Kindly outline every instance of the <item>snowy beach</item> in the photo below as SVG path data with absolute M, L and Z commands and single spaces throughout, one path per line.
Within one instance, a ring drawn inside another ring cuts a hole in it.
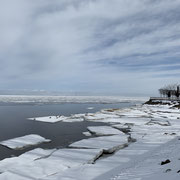
M 70 124 L 76 122 L 95 122 L 100 124 L 95 126 L 88 126 L 86 131 L 82 133 L 88 136 L 87 138 L 71 143 L 67 148 L 55 148 L 51 149 L 35 148 L 16 157 L 7 158 L 0 161 L 0 180 L 18 179 L 19 180 L 30 180 L 34 179 L 43 180 L 74 180 L 95 179 L 99 180 L 140 179 L 144 180 L 149 179 L 169 179 L 178 180 L 180 175 L 179 171 L 180 157 L 179 149 L 180 145 L 180 113 L 178 108 L 173 108 L 174 104 L 168 105 L 140 105 L 118 109 L 119 108 L 109 109 L 103 109 L 97 112 L 89 113 L 73 114 L 69 116 L 55 116 L 33 117 L 27 119 L 27 121 L 33 122 L 45 123 L 50 126 L 56 122 L 65 122 Z M 10 139 L 0 143 L 14 148 L 22 147 L 23 142 L 27 145 L 29 136 L 15 138 L 16 142 Z M 36 139 L 30 141 L 30 145 L 36 143 L 41 143 Z M 42 136 L 40 141 L 47 141 Z

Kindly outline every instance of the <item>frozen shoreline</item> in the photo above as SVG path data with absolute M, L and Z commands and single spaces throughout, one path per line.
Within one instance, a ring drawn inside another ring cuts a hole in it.
M 23 162 L 22 160 L 23 154 L 15 159 L 10 158 L 0 161 L 0 180 L 11 179 L 18 179 L 26 180 L 35 179 L 48 180 L 71 179 L 84 180 L 84 178 L 101 180 L 109 179 L 116 180 L 128 177 L 131 179 L 135 178 L 144 179 L 151 177 L 156 180 L 157 168 L 162 176 L 166 175 L 166 165 L 161 167 L 160 162 L 167 159 L 168 150 L 175 151 L 175 147 L 179 147 L 180 140 L 176 137 L 180 136 L 180 116 L 179 109 L 171 109 L 171 105 L 157 105 L 153 106 L 149 105 L 143 105 L 129 108 L 119 109 L 102 110 L 96 113 L 80 114 L 73 115 L 69 117 L 65 117 L 63 121 L 70 122 L 82 121 L 105 122 L 110 126 L 98 128 L 89 127 L 88 129 L 90 134 L 95 132 L 97 137 L 87 139 L 86 142 L 82 140 L 71 145 L 70 146 L 72 150 L 68 156 L 64 155 L 70 150 L 64 149 L 54 150 L 51 154 L 47 155 L 42 158 L 34 160 L 31 155 L 31 152 L 27 153 L 29 158 L 28 162 Z M 175 172 L 177 168 L 177 164 L 180 153 L 176 152 L 175 157 L 173 157 L 175 163 L 171 162 L 172 170 L 168 175 L 175 180 L 179 178 L 179 173 Z M 87 154 L 94 149 L 94 154 L 87 160 Z M 61 168 L 51 168 L 57 166 L 57 162 L 61 162 Z M 122 134 L 125 129 L 131 130 L 125 135 Z M 158 156 L 157 161 L 148 155 Z M 18 159 L 19 163 L 15 168 L 13 164 Z M 103 156 L 102 152 L 109 153 L 109 156 Z M 60 156 L 54 155 L 59 152 L 64 153 Z M 78 150 L 78 154 L 74 157 L 75 149 Z M 114 133 L 116 134 L 119 130 L 120 135 L 111 135 Z M 41 153 L 46 154 L 46 150 L 41 150 Z M 43 118 L 42 116 L 40 120 L 43 124 Z M 177 146 L 173 146 L 171 142 L 173 142 Z M 45 117 L 44 121 L 47 122 L 47 117 Z M 67 160 L 68 161 L 71 166 L 67 165 Z M 162 150 L 166 150 L 166 155 Z M 48 163 L 50 163 L 52 167 L 49 167 Z M 31 175 L 32 171 L 36 175 Z M 94 157 L 94 161 L 90 160 Z M 136 141 L 130 141 L 136 139 Z M 41 157 L 44 155 L 38 155 Z M 158 151 L 160 154 L 157 155 Z M 145 159 L 146 161 L 142 163 Z

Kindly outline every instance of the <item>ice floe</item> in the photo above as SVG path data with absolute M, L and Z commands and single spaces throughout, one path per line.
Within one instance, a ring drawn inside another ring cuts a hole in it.
M 69 145 L 69 147 L 74 148 L 81 148 L 98 149 L 102 149 L 105 151 L 103 152 L 111 153 L 117 150 L 118 149 L 125 147 L 128 143 L 128 136 L 124 134 L 123 135 L 121 134 L 122 135 L 118 135 L 108 136 L 98 137 L 86 139 L 81 140 L 76 142 Z
M 90 110 L 94 109 L 94 107 L 89 107 L 86 109 Z
M 28 120 L 38 121 L 43 122 L 51 123 L 62 122 L 79 122 L 84 121 L 84 115 L 83 117 L 80 113 L 79 115 L 77 114 L 78 115 L 73 115 L 68 117 L 60 115 L 58 116 L 48 116 L 42 117 L 28 118 Z
M 42 117 L 28 118 L 29 120 L 38 121 L 44 122 L 53 123 L 65 120 L 68 118 L 64 116 L 45 116 L 47 117 Z
M 14 149 L 19 149 L 24 148 L 28 146 L 34 145 L 45 142 L 49 142 L 52 140 L 46 139 L 45 138 L 35 134 L 30 134 L 32 135 L 26 135 L 24 136 L 11 139 L 0 142 L 0 144 L 9 148 Z
M 90 134 L 91 133 L 98 136 L 108 135 L 112 135 L 123 134 L 121 135 L 125 134 L 120 131 L 109 126 L 90 126 L 86 128 L 89 130 Z
M 3 174 L 0 174 L 0 179 L 6 179 L 20 176 L 21 180 L 24 177 L 31 179 L 35 179 L 47 177 L 53 175 L 57 173 L 62 173 L 70 168 L 77 167 L 84 164 L 89 164 L 94 163 L 99 156 L 103 153 L 102 149 L 57 149 L 59 150 L 54 150 L 50 153 L 48 150 L 47 156 L 42 156 L 38 158 L 35 159 L 29 155 L 34 153 L 28 153 L 29 157 L 29 158 L 25 159 L 22 155 L 18 157 L 6 159 L 0 162 L 0 172 Z
M 87 131 L 88 132 L 84 132 L 82 133 L 86 136 L 91 136 L 92 134 L 91 133 Z

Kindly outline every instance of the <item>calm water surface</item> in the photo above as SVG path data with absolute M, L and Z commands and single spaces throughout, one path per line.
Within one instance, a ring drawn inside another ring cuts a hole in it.
M 23 150 L 12 150 L 0 145 L 0 159 L 2 159 L 13 156 L 16 156 L 35 148 L 40 147 L 45 149 L 66 147 L 73 142 L 83 139 L 88 138 L 81 133 L 87 130 L 87 126 L 97 126 L 104 125 L 104 123 L 88 122 L 83 122 L 67 123 L 63 122 L 53 123 L 47 123 L 27 120 L 27 118 L 34 117 L 46 116 L 59 115 L 63 115 L 68 116 L 72 114 L 91 112 L 96 112 L 102 109 L 107 108 L 119 108 L 128 107 L 134 105 L 131 103 L 107 104 L 70 104 L 66 104 L 38 105 L 12 105 L 8 104 L 4 105 L 0 105 L 0 141 L 9 139 L 30 134 L 37 134 L 52 140 L 52 142 L 30 147 Z M 94 109 L 89 110 L 88 107 L 93 107 Z

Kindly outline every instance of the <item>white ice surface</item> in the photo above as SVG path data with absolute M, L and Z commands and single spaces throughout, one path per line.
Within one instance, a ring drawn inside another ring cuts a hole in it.
M 81 165 L 94 163 L 94 161 L 103 153 L 102 149 L 58 149 L 60 150 L 45 151 L 45 153 L 41 154 L 38 158 L 34 159 L 33 153 L 26 153 L 24 154 L 28 154 L 28 158 L 23 157 L 23 155 L 19 156 L 20 157 L 10 158 L 6 159 L 0 162 L 0 172 L 3 172 L 0 176 L 0 180 L 2 180 L 10 178 L 15 178 L 19 176 L 23 179 L 23 177 L 25 177 L 31 179 L 35 179 L 47 177 L 53 175 L 57 173 L 64 173 L 64 171 L 69 170 L 69 169 L 74 167 L 78 167 Z M 47 154 L 46 156 L 44 155 Z
M 178 139 L 178 137 L 170 142 L 161 146 L 157 148 L 146 156 L 145 155 L 143 161 L 140 161 L 128 168 L 121 170 L 118 174 L 111 178 L 109 179 L 112 180 L 136 180 L 134 179 L 143 180 L 179 180 L 180 178 L 180 174 L 176 172 L 180 170 L 180 162 L 179 158 L 180 154 L 179 150 L 180 148 L 180 143 Z M 161 162 L 167 160 L 168 158 L 171 162 L 167 164 L 161 166 Z
M 91 133 L 87 131 L 88 132 L 84 132 L 82 133 L 86 136 L 91 136 L 92 134 Z
M 169 105 L 157 106 L 153 106 L 145 105 L 111 111 L 103 111 L 96 113 L 73 115 L 70 117 L 76 119 L 81 118 L 85 120 L 112 123 L 117 123 L 112 126 L 119 128 L 126 127 L 130 128 L 131 137 L 136 139 L 137 141 L 133 143 L 128 143 L 127 139 L 127 135 L 114 135 L 85 139 L 74 143 L 70 145 L 72 149 L 63 149 L 53 151 L 47 156 L 33 159 L 26 161 L 21 159 L 18 161 L 21 156 L 16 158 L 11 158 L 10 165 L 7 160 L 0 161 L 6 164 L 0 165 L 0 172 L 4 172 L 0 176 L 0 180 L 2 176 L 6 175 L 6 179 L 13 179 L 12 174 L 20 176 L 32 179 L 45 180 L 108 180 L 128 179 L 129 180 L 150 180 L 152 179 L 159 180 L 163 179 L 168 180 L 179 180 L 179 175 L 177 172 L 179 169 L 179 159 L 180 155 L 179 151 L 180 145 L 179 146 L 180 141 L 175 137 L 180 136 L 180 123 L 179 118 L 180 109 L 171 109 Z M 102 154 L 102 150 L 108 152 L 112 152 L 123 147 L 123 148 L 108 156 L 104 156 L 98 159 L 98 157 Z M 171 163 L 166 166 L 160 166 L 160 162 L 167 159 L 166 158 L 172 159 Z M 168 168 L 173 170 L 165 174 L 165 172 Z M 166 125 L 168 120 L 171 125 Z M 124 144 L 128 144 L 128 148 L 124 146 Z M 86 148 L 84 149 L 77 149 L 79 148 Z M 21 179 L 24 180 L 30 180 L 28 179 Z M 72 150 L 73 153 L 69 151 Z
M 14 149 L 19 149 L 24 148 L 28 146 L 34 145 L 45 142 L 49 142 L 52 140 L 46 139 L 45 138 L 35 134 L 30 134 L 32 135 L 26 135 L 24 136 L 11 139 L 0 142 L 0 144 L 9 148 Z
M 47 117 L 42 117 L 28 118 L 30 120 L 37 121 L 46 122 L 53 123 L 65 120 L 66 119 L 68 118 L 64 116 L 45 116 Z
M 93 134 L 98 135 L 96 136 L 109 135 L 116 135 L 120 134 L 124 135 L 125 134 L 120 131 L 109 126 L 90 126 L 86 128 Z
M 86 139 L 81 140 L 76 142 L 69 145 L 69 147 L 74 148 L 83 148 L 98 149 L 102 149 L 107 152 L 111 153 L 116 150 L 123 147 L 127 144 L 128 144 L 128 140 L 127 135 L 123 134 L 119 135 L 108 136 L 98 137 Z
M 48 116 L 42 117 L 28 118 L 28 120 L 38 121 L 43 122 L 51 123 L 62 122 L 79 122 L 84 121 L 84 119 L 82 115 L 81 114 L 79 115 L 73 115 L 68 117 L 64 116 L 60 115 L 62 116 Z
M 5 173 L 0 174 L 0 180 L 32 180 L 32 178 L 30 178 L 23 176 L 13 173 L 9 172 L 5 172 Z

